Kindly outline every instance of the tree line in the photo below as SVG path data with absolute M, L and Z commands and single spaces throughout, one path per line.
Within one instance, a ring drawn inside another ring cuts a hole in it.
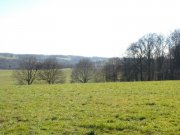
M 122 69 L 122 79 L 126 81 L 138 81 L 163 80 L 171 80 L 180 79 L 180 30 L 176 30 L 173 32 L 166 38 L 162 35 L 154 33 L 150 34 L 148 34 L 142 37 L 137 41 L 131 44 L 127 50 L 128 57 L 123 58 Z
M 111 58 L 107 60 L 109 61 L 103 62 L 93 62 L 89 60 L 91 59 L 85 58 L 80 60 L 77 64 L 73 66 L 72 70 L 71 79 L 71 83 L 104 82 L 132 81 L 140 81 L 163 80 L 171 80 L 180 79 L 180 29 L 174 31 L 167 37 L 162 36 L 164 35 L 153 33 L 147 34 L 142 37 L 137 41 L 132 43 L 127 49 L 126 53 L 126 57 L 120 58 Z M 33 83 L 35 79 L 42 80 L 46 81 L 48 84 L 61 83 L 65 83 L 65 76 L 62 71 L 63 65 L 57 62 L 56 58 L 52 57 L 46 59 L 42 62 L 38 62 L 38 60 L 34 57 L 27 57 L 29 58 L 22 59 L 19 64 L 19 69 L 14 71 L 14 77 L 18 80 L 19 84 L 27 84 L 29 85 Z
M 161 34 L 151 33 L 143 36 L 137 41 L 132 43 L 127 49 L 126 53 L 126 57 L 122 58 L 111 58 L 103 65 L 96 65 L 94 68 L 95 80 L 93 81 L 98 82 L 106 82 L 129 81 L 141 81 L 164 80 L 176 80 L 180 79 L 180 29 L 176 29 L 178 30 L 175 30 L 166 37 Z
M 26 84 L 30 85 L 36 80 L 42 80 L 48 83 L 49 84 L 60 83 L 64 83 L 65 81 L 65 77 L 61 69 L 63 68 L 63 66 L 57 62 L 56 58 L 52 57 L 50 57 L 46 59 L 42 62 L 40 62 L 36 59 L 37 58 L 32 56 L 28 56 L 20 60 L 18 69 L 14 70 L 13 77 L 17 79 L 18 84 Z

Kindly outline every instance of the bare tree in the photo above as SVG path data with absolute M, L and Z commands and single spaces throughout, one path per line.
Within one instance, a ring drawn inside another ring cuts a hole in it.
M 146 61 L 147 69 L 147 80 L 149 81 L 153 79 L 154 70 L 153 69 L 153 58 L 155 50 L 155 46 L 157 37 L 157 34 L 153 33 L 154 34 L 148 34 L 143 37 L 142 36 L 141 42 L 142 40 L 142 46 L 144 46 L 144 52 L 146 60 L 145 63 Z
M 157 38 L 157 40 L 155 46 L 154 58 L 155 64 L 154 62 L 155 66 L 155 78 L 153 79 L 158 80 L 163 80 L 168 77 L 167 76 L 168 69 L 167 62 L 166 58 L 167 60 L 167 44 L 165 43 L 165 39 L 162 35 L 158 35 Z
M 136 75 L 134 71 L 134 58 L 128 57 L 124 57 L 122 61 L 122 67 L 120 72 L 121 74 L 121 80 L 124 81 L 134 81 L 136 77 Z
M 118 58 L 110 58 L 106 64 L 105 65 L 103 70 L 105 75 L 105 80 L 108 82 L 115 82 L 120 80 L 119 75 L 120 71 L 119 67 L 120 69 L 120 59 Z
M 61 70 L 62 67 L 58 62 L 56 58 L 52 57 L 53 58 L 48 58 L 40 65 L 42 65 L 42 69 L 39 72 L 39 78 L 46 81 L 49 84 L 60 83 L 64 83 L 65 79 L 65 77 L 62 71 Z
M 101 63 L 99 60 L 98 62 L 94 62 L 93 78 L 93 82 L 105 82 L 106 80 L 105 74 L 104 71 L 104 66 L 106 62 L 105 61 L 101 61 Z
M 27 56 L 20 60 L 19 64 L 19 68 L 16 70 L 15 70 L 13 74 L 14 78 L 16 78 L 19 84 L 26 84 L 31 85 L 34 81 L 36 78 L 37 72 L 39 68 L 38 65 L 38 63 L 35 57 L 31 56 Z
M 169 78 L 171 79 L 175 79 L 177 78 L 176 75 L 177 77 L 176 71 L 177 73 L 179 69 L 177 68 L 178 66 L 179 60 L 180 62 L 179 58 L 179 54 L 180 50 L 179 52 L 180 40 L 180 29 L 176 29 L 178 30 L 173 30 L 175 31 L 171 33 L 167 39 L 167 43 L 169 48 L 169 72 L 170 70 L 169 74 Z
M 77 65 L 76 63 L 76 65 L 73 69 L 71 77 L 73 83 L 74 82 L 87 83 L 91 78 L 92 77 L 93 67 L 93 63 L 88 59 L 82 59 L 82 61 L 81 59 Z
M 166 45 L 164 42 L 164 37 L 161 35 L 157 35 L 159 34 L 151 33 L 153 34 L 148 34 L 139 39 L 137 42 L 131 44 L 129 48 L 127 49 L 128 57 L 129 58 L 124 59 L 124 63 L 127 69 L 123 68 L 125 72 L 126 69 L 126 77 L 127 76 L 131 77 L 127 80 L 142 80 L 140 81 L 147 80 L 151 81 L 149 80 L 163 79 L 165 75 L 164 75 L 167 70 L 167 69 L 162 66 L 164 66 L 166 62 L 165 57 L 166 49 Z M 127 73 L 129 74 L 131 75 L 127 75 Z M 123 75 L 124 76 L 125 78 L 125 75 Z
M 139 80 L 139 72 L 140 74 L 140 80 L 143 81 L 143 69 L 144 65 L 143 67 L 144 64 L 143 59 L 144 61 L 143 57 L 144 59 L 144 46 L 141 45 L 142 41 L 142 40 L 137 41 L 139 42 L 134 43 L 133 42 L 127 50 L 128 54 L 131 59 L 132 63 L 133 61 L 132 65 L 132 69 L 135 76 L 134 75 L 135 80 Z

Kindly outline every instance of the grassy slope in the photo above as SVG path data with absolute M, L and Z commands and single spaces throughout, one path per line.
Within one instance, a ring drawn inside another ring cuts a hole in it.
M 180 134 L 180 89 L 180 81 L 166 81 L 162 82 L 145 82 L 119 83 L 85 84 L 45 85 L 19 86 L 0 86 L 0 134 L 68 134 L 85 134 L 93 130 L 97 134 L 125 134 L 129 135 L 140 134 L 161 134 L 165 135 L 174 134 Z
M 12 70 L 0 70 L 0 86 L 5 85 L 10 85 L 15 84 L 15 82 L 13 78 L 12 77 Z

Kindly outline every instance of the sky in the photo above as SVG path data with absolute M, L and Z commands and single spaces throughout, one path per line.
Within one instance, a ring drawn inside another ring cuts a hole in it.
M 92 56 L 111 57 L 121 57 L 125 55 L 125 51 L 131 43 L 136 41 L 145 34 L 152 33 L 161 33 L 166 35 L 178 28 L 180 28 L 180 19 L 179 15 L 180 11 L 180 0 L 0 0 L 0 52 L 24 54 L 46 54 L 51 55 L 55 54 L 64 55 L 76 55 L 92 57 Z

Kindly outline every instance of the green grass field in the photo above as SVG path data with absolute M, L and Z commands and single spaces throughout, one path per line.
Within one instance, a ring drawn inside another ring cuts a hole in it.
M 15 84 L 15 81 L 12 77 L 12 70 L 0 70 L 0 86 L 5 85 L 10 85 Z
M 0 74 L 0 84 L 5 83 L 4 85 L 0 85 L 0 135 L 13 134 L 31 135 L 34 134 L 47 135 L 51 134 L 78 135 L 93 135 L 93 133 L 99 135 L 103 134 L 104 135 L 112 134 L 129 135 L 141 134 L 150 135 L 176 135 L 180 134 L 180 81 L 147 82 L 107 83 L 101 83 L 93 84 L 95 83 L 83 84 L 61 84 L 57 85 L 39 84 L 33 85 L 31 86 L 11 85 L 5 82 L 12 79 L 3 77 L 7 75 Z

